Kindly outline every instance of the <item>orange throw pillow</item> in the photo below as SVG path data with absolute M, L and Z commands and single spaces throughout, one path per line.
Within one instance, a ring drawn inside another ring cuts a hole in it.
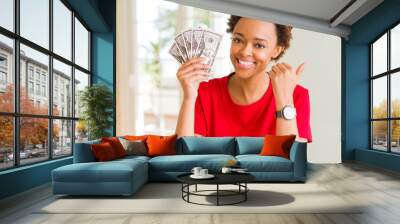
M 121 143 L 117 137 L 103 137 L 101 140 L 101 142 L 106 142 L 110 143 L 110 144 L 114 150 L 115 154 L 116 154 L 117 158 L 125 157 L 126 155 L 126 151 Z
M 138 141 L 136 140 L 146 141 L 146 140 L 148 136 L 149 135 L 134 136 L 127 135 L 123 137 L 126 138 L 124 139 L 131 141 Z
M 155 157 L 153 156 L 170 155 L 175 155 L 176 153 L 175 142 L 176 144 L 177 135 L 167 136 L 166 136 L 149 135 L 146 140 L 147 145 L 148 149 L 148 156 Z
M 278 136 L 270 135 L 266 135 L 264 138 L 264 144 L 262 149 L 260 153 L 260 155 L 265 156 L 278 156 L 283 157 L 289 159 L 290 157 L 290 149 L 296 137 L 296 135 L 288 135 Z
M 105 161 L 109 161 L 117 158 L 117 157 L 113 148 L 111 144 L 107 142 L 103 142 L 98 144 L 93 144 L 91 145 L 91 149 L 97 161 L 101 161 L 99 162 Z

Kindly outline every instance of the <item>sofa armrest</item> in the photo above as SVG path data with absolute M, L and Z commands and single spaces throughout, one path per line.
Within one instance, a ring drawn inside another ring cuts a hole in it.
M 91 150 L 91 145 L 100 143 L 100 141 L 99 140 L 96 140 L 92 141 L 84 142 L 80 143 L 76 143 L 74 144 L 73 163 L 78 163 L 95 162 L 96 160 Z
M 290 151 L 290 159 L 293 163 L 293 176 L 295 181 L 304 181 L 306 180 L 307 166 L 307 143 L 299 142 L 295 141 L 292 145 Z

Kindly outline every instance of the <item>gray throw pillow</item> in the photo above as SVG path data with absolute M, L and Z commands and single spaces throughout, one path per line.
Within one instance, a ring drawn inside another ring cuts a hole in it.
M 139 140 L 134 140 L 134 141 L 123 139 L 125 138 L 119 138 L 119 139 L 127 154 L 128 155 L 135 155 L 146 156 L 147 154 L 147 150 L 145 145 L 143 141 Z

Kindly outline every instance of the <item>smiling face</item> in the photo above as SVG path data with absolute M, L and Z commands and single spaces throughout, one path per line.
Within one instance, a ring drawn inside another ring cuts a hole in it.
M 258 74 L 264 73 L 268 64 L 273 58 L 277 57 L 282 50 L 283 47 L 277 46 L 277 36 L 275 24 L 258 20 L 246 18 L 241 18 L 237 23 L 232 32 L 232 40 L 230 54 L 231 61 L 235 69 L 235 75 L 242 78 L 248 78 Z

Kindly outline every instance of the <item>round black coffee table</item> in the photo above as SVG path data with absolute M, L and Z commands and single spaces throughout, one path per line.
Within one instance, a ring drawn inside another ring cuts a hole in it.
M 178 175 L 177 180 L 182 183 L 182 199 L 187 202 L 190 203 L 202 205 L 217 205 L 217 206 L 238 204 L 247 200 L 247 193 L 249 190 L 246 184 L 255 180 L 255 178 L 253 175 L 246 173 L 230 173 L 226 174 L 218 173 L 213 174 L 215 177 L 211 179 L 194 179 L 190 177 L 191 173 L 186 174 Z M 207 204 L 197 203 L 190 200 L 190 196 L 216 197 L 216 204 Z M 241 196 L 239 200 L 229 203 L 220 203 L 221 197 L 229 197 L 232 196 Z M 198 190 L 196 185 L 216 185 L 216 190 Z M 220 189 L 220 185 L 234 185 L 238 186 L 237 190 L 228 190 Z M 194 191 L 190 191 L 190 186 L 194 186 L 192 185 L 196 186 Z M 215 192 L 215 194 L 206 194 L 204 193 Z

